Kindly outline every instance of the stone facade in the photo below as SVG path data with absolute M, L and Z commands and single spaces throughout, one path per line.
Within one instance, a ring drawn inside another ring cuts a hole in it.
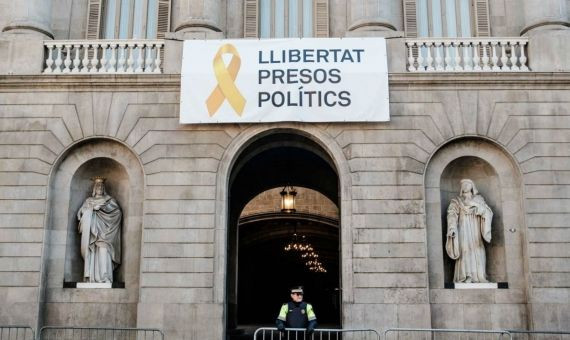
M 148 75 L 43 75 L 43 39 L 75 39 L 84 38 L 87 0 L 29 1 L 38 12 L 17 6 L 27 1 L 0 1 L 0 24 L 8 28 L 15 17 L 28 12 L 32 28 L 5 29 L 0 38 L 0 303 L 0 324 L 92 326 L 156 327 L 164 330 L 168 339 L 223 339 L 227 318 L 226 279 L 228 214 L 228 178 L 235 160 L 246 146 L 264 136 L 285 132 L 311 138 L 329 155 L 338 173 L 342 276 L 342 326 L 384 329 L 390 327 L 568 329 L 570 314 L 570 73 L 570 29 L 570 0 L 537 1 L 489 0 L 493 36 L 529 35 L 529 73 L 406 73 L 401 0 L 330 0 L 330 36 L 389 36 L 390 123 L 306 124 L 302 123 L 181 125 L 178 120 L 181 42 L 175 34 L 166 42 L 164 74 Z M 94 168 L 106 169 L 123 210 L 125 247 L 123 275 L 125 288 L 99 291 L 62 287 L 74 270 L 69 258 L 73 215 Z M 452 193 L 457 193 L 454 180 L 463 176 L 473 178 L 495 212 L 496 246 L 493 274 L 497 281 L 508 282 L 508 289 L 484 290 L 445 289 L 448 266 L 442 245 L 442 217 Z M 239 0 L 211 1 L 173 0 L 172 29 L 179 26 L 191 36 L 243 37 L 243 2 Z M 208 18 L 221 32 L 198 32 L 183 23 L 194 17 Z M 396 31 L 349 29 L 368 20 L 389 21 Z M 44 11 L 52 12 L 51 19 L 36 19 Z M 383 4 L 389 5 L 379 18 L 375 13 Z M 535 26 L 552 19 L 555 24 Z

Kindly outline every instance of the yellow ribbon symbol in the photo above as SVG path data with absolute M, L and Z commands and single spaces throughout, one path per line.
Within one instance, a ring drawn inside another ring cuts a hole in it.
M 214 73 L 218 83 L 216 87 L 212 92 L 206 101 L 207 108 L 210 117 L 214 115 L 226 98 L 228 102 L 239 116 L 242 114 L 246 101 L 234 83 L 241 64 L 241 60 L 236 48 L 230 44 L 226 44 L 220 47 L 213 60 L 213 65 Z M 222 58 L 222 55 L 227 53 L 232 54 L 232 58 L 227 69 Z

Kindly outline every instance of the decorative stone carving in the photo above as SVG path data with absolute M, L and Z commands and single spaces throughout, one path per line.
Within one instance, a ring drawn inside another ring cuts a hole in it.
M 479 194 L 473 181 L 469 179 L 463 179 L 461 182 L 461 189 L 458 197 L 452 199 L 447 211 L 447 230 L 446 251 L 449 257 L 455 260 L 454 276 L 453 281 L 457 283 L 461 282 L 470 283 L 481 283 L 488 282 L 486 274 L 486 258 L 484 242 L 490 243 L 491 239 L 491 224 L 493 212 L 485 202 L 484 198 Z
M 84 260 L 84 272 L 83 276 L 85 282 L 102 282 L 109 283 L 113 282 L 113 270 L 121 263 L 121 234 L 122 212 L 120 207 L 115 199 L 106 194 L 104 181 L 106 180 L 101 177 L 95 177 L 92 195 L 85 200 L 77 215 L 79 220 L 79 224 L 78 228 L 81 235 L 81 254 Z

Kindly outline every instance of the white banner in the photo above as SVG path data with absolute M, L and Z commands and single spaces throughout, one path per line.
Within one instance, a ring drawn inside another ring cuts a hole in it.
M 291 121 L 316 122 L 334 122 L 389 121 L 388 79 L 386 47 L 384 38 L 344 38 L 320 39 L 304 38 L 299 39 L 243 40 L 188 40 L 184 42 L 181 82 L 180 109 L 180 123 L 209 123 L 226 122 L 231 123 Z

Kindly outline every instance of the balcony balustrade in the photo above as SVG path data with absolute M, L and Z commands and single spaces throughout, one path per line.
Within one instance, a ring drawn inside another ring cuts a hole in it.
M 123 74 L 146 73 L 162 73 L 161 64 L 164 45 L 164 41 L 160 40 L 95 40 L 91 41 L 83 40 L 65 41 L 58 40 L 44 42 L 45 52 L 44 74 Z
M 527 38 L 422 38 L 420 39 L 406 39 L 407 57 L 407 69 L 411 72 L 520 72 L 529 71 L 526 54 Z

